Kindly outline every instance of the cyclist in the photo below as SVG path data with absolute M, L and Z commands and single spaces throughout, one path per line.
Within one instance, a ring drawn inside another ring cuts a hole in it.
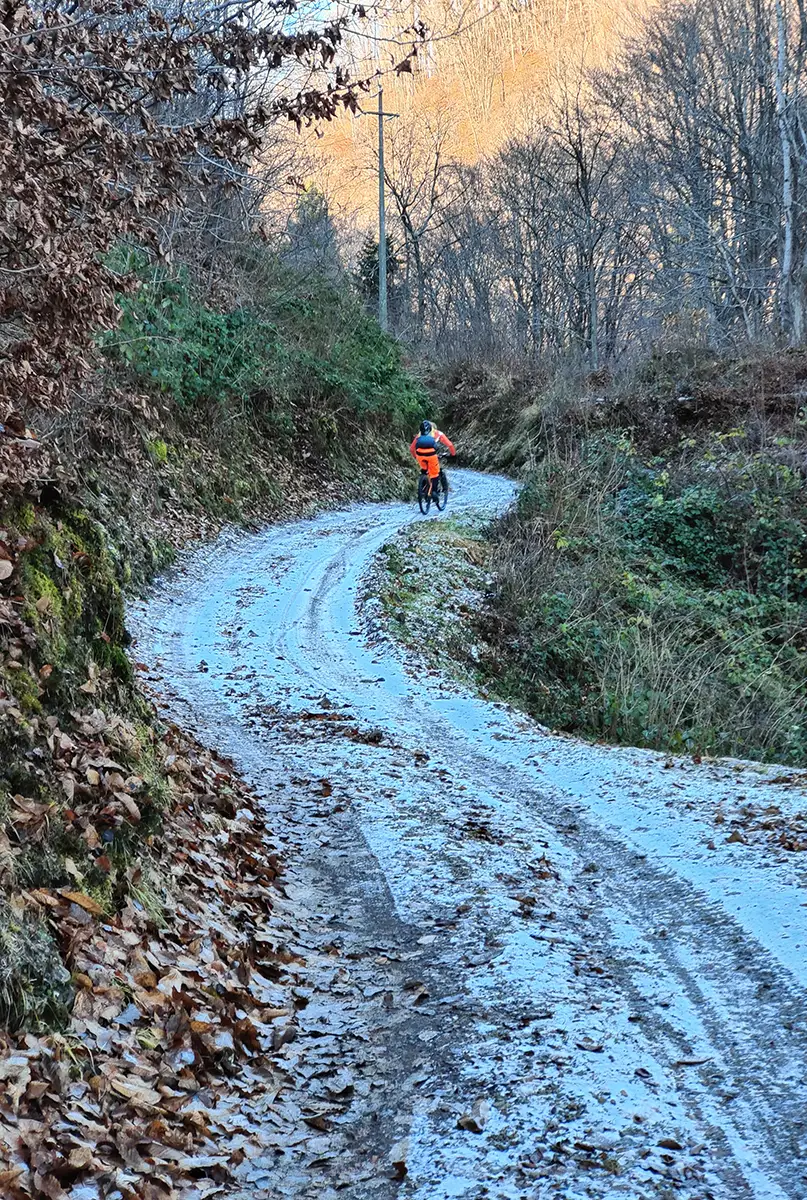
M 446 435 L 437 429 L 436 425 L 431 420 L 424 420 L 421 424 L 419 434 L 415 436 L 410 446 L 410 451 L 418 463 L 422 472 L 428 474 L 433 492 L 436 480 L 442 476 L 444 488 L 447 492 L 447 485 L 439 463 L 438 450 L 439 445 L 445 446 L 453 457 L 456 453 L 454 445 Z

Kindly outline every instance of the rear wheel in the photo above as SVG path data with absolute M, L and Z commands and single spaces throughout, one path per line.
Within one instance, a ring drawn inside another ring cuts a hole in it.
M 427 515 L 430 509 L 432 497 L 431 494 L 431 482 L 427 475 L 421 475 L 418 486 L 418 501 L 420 510 L 423 515 Z
M 441 471 L 440 476 L 434 482 L 434 500 L 439 511 L 443 511 L 446 507 L 448 499 L 448 483 L 444 472 Z

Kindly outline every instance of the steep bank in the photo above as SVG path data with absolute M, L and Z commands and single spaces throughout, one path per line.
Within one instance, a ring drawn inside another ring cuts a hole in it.
M 525 481 L 517 509 L 493 529 L 488 566 L 492 579 L 487 605 L 476 623 L 490 685 L 552 727 L 628 744 L 803 764 L 807 759 L 807 525 L 807 361 L 803 354 L 722 359 L 704 350 L 661 354 L 620 378 L 463 371 L 449 381 L 446 423 L 472 458 L 517 472 Z

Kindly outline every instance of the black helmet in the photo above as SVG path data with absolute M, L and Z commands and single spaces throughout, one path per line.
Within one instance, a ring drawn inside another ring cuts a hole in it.
M 433 428 L 432 424 L 429 420 L 425 420 L 421 422 L 420 431 L 422 436 L 427 436 L 431 433 Z

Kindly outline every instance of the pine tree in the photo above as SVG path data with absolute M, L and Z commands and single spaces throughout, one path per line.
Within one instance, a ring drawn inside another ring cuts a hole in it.
M 324 277 L 334 279 L 340 276 L 343 270 L 339 252 L 337 235 L 326 196 L 313 185 L 301 193 L 287 227 L 287 245 L 283 256 L 290 265 L 301 271 L 313 271 Z
M 377 239 L 368 235 L 362 247 L 354 274 L 355 286 L 369 307 L 377 306 L 379 290 L 379 244 Z M 400 266 L 391 237 L 387 234 L 387 268 L 388 286 L 391 297 L 394 287 L 395 278 L 399 271 Z

